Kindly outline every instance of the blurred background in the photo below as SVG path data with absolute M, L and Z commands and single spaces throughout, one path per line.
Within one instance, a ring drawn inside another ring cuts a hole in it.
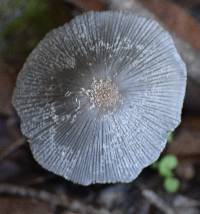
M 0 214 L 73 214 L 77 213 L 90 214 L 152 214 L 156 213 L 175 214 L 200 214 L 200 91 L 200 0 L 0 0 Z M 74 17 L 84 12 L 92 10 L 100 11 L 109 9 L 116 10 L 127 9 L 144 16 L 151 17 L 159 21 L 172 35 L 178 50 L 187 65 L 188 73 L 188 82 L 182 122 L 175 132 L 169 135 L 168 145 L 158 161 L 144 170 L 136 180 L 128 184 L 96 185 L 85 187 L 73 184 L 43 169 L 34 161 L 27 142 L 20 132 L 19 119 L 11 104 L 12 93 L 17 75 L 30 52 L 49 30 L 70 21 Z

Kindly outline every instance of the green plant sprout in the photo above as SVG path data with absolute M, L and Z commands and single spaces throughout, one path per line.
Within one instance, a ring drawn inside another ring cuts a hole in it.
M 161 177 L 162 176 L 164 179 L 164 184 L 163 182 L 164 187 L 167 192 L 172 193 L 177 192 L 180 186 L 180 181 L 176 178 L 174 176 L 174 170 L 178 165 L 178 161 L 175 155 L 169 154 L 167 154 L 159 160 L 154 163 L 153 163 L 152 167 L 157 170 Z M 174 134 L 170 133 L 168 139 L 168 143 L 171 143 L 173 140 L 173 135 Z
M 171 131 L 168 135 L 167 141 L 168 143 L 172 143 L 173 141 L 173 133 Z

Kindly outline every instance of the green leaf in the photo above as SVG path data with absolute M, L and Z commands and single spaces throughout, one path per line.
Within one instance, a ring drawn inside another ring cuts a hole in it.
M 165 176 L 163 177 L 167 177 L 172 176 L 172 170 L 176 168 L 178 164 L 178 160 L 177 160 L 176 156 L 172 155 L 167 155 L 163 157 L 159 162 L 158 170 L 159 170 L 160 175 Z
M 154 161 L 156 162 L 152 163 L 151 168 L 153 169 L 157 169 L 158 167 L 158 161 Z
M 168 168 L 160 166 L 159 165 L 158 170 L 160 175 L 164 177 L 169 177 L 173 175 L 172 170 Z
M 176 168 L 178 164 L 178 160 L 177 160 L 176 156 L 169 154 L 167 155 L 166 155 L 160 160 L 159 167 L 162 167 L 170 169 L 174 169 Z
M 164 183 L 164 187 L 166 191 L 170 193 L 174 193 L 177 192 L 180 186 L 180 181 L 177 179 L 173 177 L 169 177 L 165 179 Z

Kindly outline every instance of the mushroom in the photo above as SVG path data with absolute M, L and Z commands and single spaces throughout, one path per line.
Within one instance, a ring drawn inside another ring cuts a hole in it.
M 13 98 L 13 103 L 21 119 L 21 130 L 28 140 L 34 157 L 44 168 L 79 184 L 86 185 L 97 183 L 129 182 L 136 178 L 143 168 L 149 165 L 158 159 L 166 144 L 168 133 L 174 130 L 180 122 L 186 83 L 186 70 L 185 65 L 177 52 L 171 37 L 156 21 L 135 15 L 130 12 L 120 12 L 109 11 L 105 12 L 90 12 L 74 18 L 71 22 L 48 33 L 45 37 L 31 53 L 18 76 Z

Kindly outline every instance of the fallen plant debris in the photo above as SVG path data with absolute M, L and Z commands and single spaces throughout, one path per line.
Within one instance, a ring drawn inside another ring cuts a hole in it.
M 0 161 L 4 160 L 6 158 L 11 154 L 21 147 L 21 146 L 25 144 L 26 140 L 23 138 L 21 139 L 20 139 L 13 143 L 12 144 L 2 151 L 0 149 Z
M 154 192 L 151 190 L 150 190 L 147 189 L 142 191 L 142 195 L 152 204 L 157 207 L 166 214 L 174 214 L 176 213 L 175 210 L 162 199 Z
M 42 214 L 55 214 L 55 208 L 45 202 L 30 198 L 22 198 L 18 196 L 0 196 L 0 209 L 2 214 Z
M 200 32 L 200 25 L 196 19 L 194 18 L 183 9 L 179 6 L 174 4 L 169 1 L 165 0 L 159 1 L 161 0 L 139 0 L 139 2 L 140 2 L 154 14 L 170 31 L 174 32 L 178 37 L 190 43 L 193 47 L 199 49 L 200 51 L 200 42 L 199 38 Z
M 200 162 L 200 121 L 199 117 L 192 116 L 188 116 L 183 119 L 183 121 L 181 127 L 180 127 L 178 132 L 174 139 L 173 143 L 168 145 L 168 152 L 177 156 L 179 159 L 186 160 L 190 159 L 190 161 L 196 162 L 194 161 Z
M 11 114 L 12 112 L 11 98 L 15 80 L 15 75 L 13 75 L 14 72 L 12 67 L 8 65 L 5 63 L 0 59 L 0 114 L 7 115 Z
M 40 201 L 41 200 L 49 203 L 55 206 L 62 205 L 60 206 L 66 207 L 69 205 L 69 201 L 67 197 L 63 195 L 56 195 L 43 190 L 36 190 L 32 188 L 27 187 L 23 187 L 10 184 L 5 184 L 1 183 L 0 186 L 0 194 L 17 195 L 23 197 L 35 198 L 36 199 Z

